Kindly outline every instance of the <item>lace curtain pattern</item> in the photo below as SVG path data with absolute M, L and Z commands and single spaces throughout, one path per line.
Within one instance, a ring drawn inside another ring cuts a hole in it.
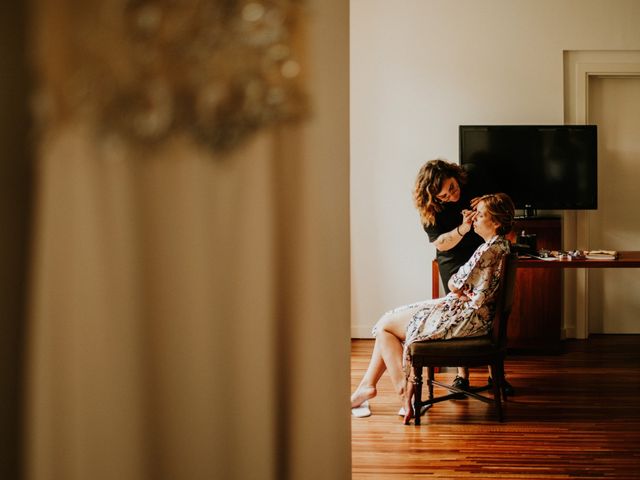
M 50 69 L 34 100 L 35 112 L 43 131 L 69 117 L 92 123 L 98 136 L 105 137 L 114 134 L 133 145 L 156 145 L 173 134 L 186 134 L 215 152 L 229 151 L 260 129 L 280 122 L 303 118 L 306 112 L 306 100 L 301 85 L 301 65 L 296 52 L 295 29 L 302 12 L 301 0 L 115 0 L 95 3 L 75 0 L 64 22 L 73 29 L 61 32 L 68 54 L 64 68 Z

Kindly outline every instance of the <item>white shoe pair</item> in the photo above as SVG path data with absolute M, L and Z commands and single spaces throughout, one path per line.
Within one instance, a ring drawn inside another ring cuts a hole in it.
M 359 407 L 355 407 L 351 409 L 352 416 L 359 418 L 364 418 L 370 416 L 371 412 L 368 401 L 364 401 Z M 432 405 L 423 405 L 420 410 L 421 417 Z M 404 407 L 401 407 L 398 413 L 399 416 L 405 416 L 406 412 Z

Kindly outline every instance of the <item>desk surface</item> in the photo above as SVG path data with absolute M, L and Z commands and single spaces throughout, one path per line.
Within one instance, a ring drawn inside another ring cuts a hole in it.
M 576 268 L 640 268 L 640 251 L 618 251 L 618 257 L 614 260 L 595 260 L 587 259 L 581 260 L 569 259 L 543 260 L 532 258 L 518 258 L 518 268 L 553 269 Z M 438 264 L 436 259 L 432 260 L 432 298 L 439 298 L 440 294 L 439 289 L 440 281 Z
M 640 267 L 640 251 L 618 251 L 618 258 L 611 260 L 602 260 L 582 259 L 584 260 L 568 259 L 542 260 L 531 258 L 518 258 L 518 267 L 525 268 L 636 268 Z

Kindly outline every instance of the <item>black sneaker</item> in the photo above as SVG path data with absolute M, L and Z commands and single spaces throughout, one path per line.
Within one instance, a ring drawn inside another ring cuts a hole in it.
M 457 375 L 452 383 L 452 386 L 461 390 L 468 390 L 469 388 L 469 380 L 463 378 Z M 461 399 L 466 399 L 467 397 L 465 394 L 461 393 L 456 393 L 454 397 L 452 398 Z
M 503 378 L 502 385 L 503 394 L 506 396 L 514 396 L 515 394 L 515 390 L 513 386 L 505 379 L 507 378 Z M 491 386 L 492 384 L 492 378 L 488 376 L 488 385 Z

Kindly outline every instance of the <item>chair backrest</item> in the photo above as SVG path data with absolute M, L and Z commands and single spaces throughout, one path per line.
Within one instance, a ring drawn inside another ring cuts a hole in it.
M 505 257 L 502 267 L 501 284 L 499 288 L 498 296 L 494 318 L 492 325 L 492 334 L 493 343 L 501 347 L 505 347 L 507 338 L 507 323 L 512 308 L 514 297 L 516 280 L 517 260 L 517 253 L 511 253 Z

